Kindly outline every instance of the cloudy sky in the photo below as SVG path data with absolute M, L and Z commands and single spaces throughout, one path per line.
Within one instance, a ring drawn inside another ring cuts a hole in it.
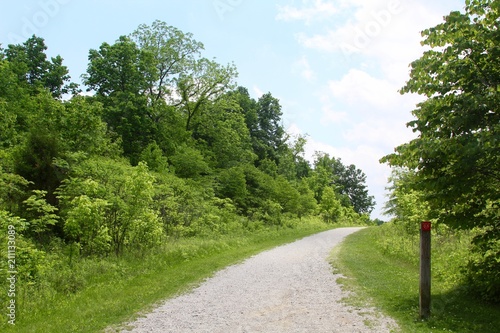
M 22 42 L 34 34 L 45 38 L 49 55 L 61 55 L 74 81 L 80 82 L 79 76 L 86 71 L 88 51 L 97 48 L 104 42 L 113 43 L 119 36 L 131 33 L 141 24 L 149 24 L 158 19 L 183 31 L 193 33 L 195 38 L 205 45 L 204 56 L 224 64 L 233 62 L 239 70 L 238 84 L 247 87 L 255 99 L 268 91 L 279 99 L 283 108 L 283 121 L 290 134 L 308 134 L 307 156 L 311 159 L 315 151 L 321 151 L 342 159 L 345 164 L 354 164 L 365 172 L 370 193 L 376 197 L 377 205 L 372 217 L 381 217 L 390 168 L 377 162 L 381 157 L 392 152 L 394 147 L 411 139 L 415 135 L 404 126 L 411 118 L 411 111 L 419 100 L 418 96 L 401 96 L 398 92 L 408 78 L 409 64 L 422 54 L 420 31 L 440 23 L 445 15 L 454 10 L 463 10 L 464 0 L 170 0 L 28 0 L 14 1 L 0 0 L 0 43 L 4 45 Z

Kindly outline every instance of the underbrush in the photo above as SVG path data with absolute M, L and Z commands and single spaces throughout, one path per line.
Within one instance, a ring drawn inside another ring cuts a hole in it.
M 366 302 L 374 305 L 397 320 L 402 332 L 469 332 L 496 333 L 500 324 L 500 307 L 483 301 L 471 294 L 463 270 L 470 257 L 470 241 L 474 236 L 474 232 L 455 232 L 440 226 L 432 234 L 432 302 L 430 319 L 423 321 L 419 319 L 419 233 L 409 234 L 401 225 L 387 224 L 380 227 L 366 229 L 348 237 L 335 254 L 333 265 L 347 277 L 340 280 L 347 288 L 354 290 L 356 296 L 348 302 Z
M 261 225 L 251 225 L 224 235 L 207 232 L 201 236 L 165 239 L 160 246 L 152 249 L 125 252 L 121 257 L 112 256 L 100 257 L 78 257 L 71 247 L 56 243 L 43 260 L 44 265 L 37 272 L 36 283 L 27 279 L 17 281 L 16 310 L 16 326 L 8 324 L 5 318 L 0 324 L 0 332 L 95 332 L 131 319 L 137 313 L 148 309 L 160 300 L 170 297 L 191 287 L 218 270 L 263 250 L 333 227 L 316 218 L 305 218 L 301 220 L 290 221 L 286 226 L 265 227 Z M 2 308 L 5 309 L 8 301 L 5 294 L 1 295 Z M 1 290 L 7 290 L 6 280 L 2 278 Z
M 433 228 L 432 236 L 432 249 L 431 256 L 433 280 L 442 288 L 451 290 L 465 283 L 465 277 L 462 273 L 470 258 L 470 243 L 474 236 L 474 232 L 468 231 L 454 231 L 442 225 Z M 404 225 L 392 224 L 388 224 L 381 227 L 377 230 L 377 241 L 376 245 L 385 256 L 408 263 L 418 268 L 420 255 L 420 235 L 417 227 L 413 233 L 408 233 Z

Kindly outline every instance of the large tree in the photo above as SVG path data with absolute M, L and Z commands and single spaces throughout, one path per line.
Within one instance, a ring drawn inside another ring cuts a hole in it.
M 435 218 L 440 221 L 459 228 L 481 227 L 485 233 L 475 240 L 480 250 L 485 253 L 484 263 L 497 278 L 488 278 L 492 285 L 487 289 L 500 296 L 500 283 L 498 258 L 500 254 L 500 217 L 500 118 L 498 107 L 500 103 L 500 38 L 499 27 L 500 9 L 498 1 L 484 0 L 467 0 L 465 13 L 451 12 L 441 24 L 422 32 L 423 39 L 422 44 L 430 48 L 422 57 L 411 64 L 410 79 L 402 89 L 401 93 L 417 93 L 427 98 L 412 112 L 416 119 L 407 124 L 419 134 L 417 138 L 396 148 L 396 152 L 381 159 L 391 165 L 405 167 L 415 171 L 414 188 L 423 193 L 430 209 L 430 215 L 421 218 Z
M 366 183 L 366 175 L 353 164 L 347 166 L 343 164 L 340 158 L 331 157 L 325 153 L 317 152 L 314 163 L 315 171 L 311 180 L 317 184 L 312 186 L 317 188 L 317 197 L 323 197 L 323 190 L 327 187 L 333 187 L 344 206 L 352 206 L 355 212 L 360 214 L 369 213 L 373 210 L 375 204 L 374 197 L 369 195 Z
M 498 110 L 500 99 L 500 35 L 498 31 L 498 5 L 492 6 L 490 1 L 467 1 L 466 13 L 453 12 L 445 18 L 445 22 L 423 32 L 423 44 L 432 48 L 411 64 L 410 79 L 400 92 L 405 93 L 417 93 L 426 97 L 412 113 L 417 118 L 407 124 L 420 136 L 410 142 L 396 148 L 396 153 L 385 157 L 383 161 L 396 166 L 404 166 L 417 171 L 415 185 L 426 192 L 433 214 L 444 222 L 460 227 L 470 227 L 489 224 L 487 207 L 499 204 L 500 192 L 500 117 Z
M 76 91 L 76 84 L 67 84 L 70 78 L 68 70 L 62 63 L 63 59 L 59 55 L 48 60 L 45 52 L 47 47 L 43 38 L 33 35 L 22 44 L 8 45 L 7 49 L 3 50 L 6 59 L 12 64 L 12 68 L 17 75 L 20 83 L 25 83 L 32 93 L 36 93 L 41 89 L 48 89 L 54 97 L 59 98 L 64 94 L 72 91 Z
M 202 112 L 209 102 L 214 102 L 220 98 L 227 92 L 234 87 L 234 80 L 237 76 L 237 71 L 235 66 L 231 64 L 224 66 L 212 60 L 201 58 L 194 62 L 185 72 L 181 73 L 176 81 L 177 85 L 176 89 L 177 97 L 175 100 L 176 104 L 185 115 L 186 119 L 186 130 L 192 130 L 193 124 Z
M 150 98 L 150 103 L 152 104 L 163 101 L 171 96 L 172 90 L 175 85 L 174 80 L 193 66 L 195 60 L 203 49 L 203 44 L 193 39 L 192 33 L 185 33 L 175 27 L 169 26 L 164 22 L 157 20 L 150 26 L 143 24 L 139 26 L 137 30 L 129 36 L 138 46 L 142 53 L 142 57 L 143 73 L 146 80 L 146 88 L 145 92 Z
M 142 92 L 146 89 L 146 80 L 144 76 L 144 71 L 142 67 L 141 52 L 135 43 L 129 38 L 125 36 L 121 36 L 114 44 L 102 43 L 98 50 L 92 49 L 89 52 L 87 73 L 82 76 L 84 82 L 87 86 L 88 90 L 92 90 L 101 96 L 111 96 L 120 93 L 129 93 L 138 94 Z
M 212 60 L 200 57 L 200 53 L 203 48 L 202 44 L 193 39 L 191 34 L 183 32 L 160 21 L 155 21 L 151 26 L 142 25 L 129 36 L 122 36 L 113 44 L 103 43 L 98 50 L 90 50 L 87 73 L 82 77 L 88 89 L 96 92 L 97 99 L 104 104 L 104 118 L 112 130 L 118 133 L 122 138 L 124 151 L 134 164 L 138 162 L 140 154 L 154 140 L 165 153 L 173 154 L 186 138 L 185 132 L 192 131 L 201 114 L 210 109 L 210 105 L 215 102 L 233 87 L 233 81 L 237 74 L 234 65 L 223 66 Z M 180 122 L 183 128 L 179 127 Z

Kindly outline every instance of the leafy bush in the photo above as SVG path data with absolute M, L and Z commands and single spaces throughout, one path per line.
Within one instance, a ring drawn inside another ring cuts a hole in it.
M 331 223 L 336 222 L 340 217 L 342 213 L 342 208 L 341 204 L 336 195 L 331 187 L 326 187 L 323 191 L 320 204 L 320 209 L 322 216 L 326 222 Z
M 479 231 L 479 234 L 473 238 L 472 245 L 472 257 L 467 266 L 466 274 L 468 283 L 474 291 L 480 295 L 484 300 L 500 303 L 500 223 L 497 222 L 497 226 L 485 228 Z
M 122 253 L 125 246 L 140 248 L 156 244 L 160 241 L 162 232 L 161 224 L 156 213 L 153 209 L 154 182 L 155 178 L 148 170 L 146 164 L 140 163 L 136 168 L 116 161 L 99 158 L 85 161 L 74 168 L 74 176 L 67 179 L 58 191 L 65 220 L 65 232 L 75 241 L 81 244 L 83 252 L 89 254 L 107 254 L 111 249 L 117 255 Z

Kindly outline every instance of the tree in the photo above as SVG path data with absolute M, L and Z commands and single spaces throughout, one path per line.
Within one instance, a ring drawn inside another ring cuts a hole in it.
M 178 151 L 172 156 L 170 158 L 175 174 L 182 178 L 198 178 L 201 176 L 209 174 L 211 170 L 200 151 L 194 148 L 187 145 L 182 145 L 184 146 L 179 147 Z
M 216 177 L 217 184 L 216 189 L 216 194 L 221 198 L 227 198 L 231 199 L 236 206 L 240 210 L 245 208 L 249 192 L 247 188 L 246 179 L 244 169 L 240 166 L 230 168 L 221 170 Z
M 293 138 L 290 138 L 286 144 L 281 147 L 278 157 L 279 159 L 279 173 L 284 176 L 290 181 L 294 181 L 309 176 L 311 169 L 309 162 L 305 158 L 305 146 L 307 141 L 305 136 L 298 135 Z
M 61 64 L 63 60 L 60 56 L 53 57 L 49 62 L 45 53 L 47 49 L 43 38 L 37 37 L 34 35 L 24 43 L 16 45 L 8 45 L 8 47 L 4 52 L 7 60 L 11 62 L 20 82 L 26 83 L 30 88 L 33 93 L 37 92 L 40 88 L 45 88 L 49 90 L 54 97 L 59 98 L 65 93 L 69 92 L 70 89 L 75 89 L 75 84 L 69 85 L 64 84 L 70 79 L 67 68 Z
M 392 216 L 396 222 L 404 225 L 407 233 L 412 234 L 418 233 L 418 225 L 422 220 L 424 216 L 429 216 L 429 208 L 427 203 L 425 200 L 422 192 L 414 189 L 413 184 L 415 177 L 414 171 L 400 168 L 396 168 L 392 170 L 391 176 L 389 179 L 391 186 L 387 188 L 390 192 L 389 199 L 384 206 L 384 214 Z
M 110 96 L 118 92 L 138 94 L 146 89 L 147 84 L 141 66 L 141 52 L 135 43 L 128 36 L 120 36 L 118 40 L 112 45 L 105 43 L 101 44 L 99 50 L 90 49 L 88 58 L 89 63 L 86 74 L 82 75 L 83 81 L 89 91 L 94 90 L 99 96 Z
M 138 46 L 142 53 L 142 59 L 144 75 L 146 79 L 146 88 L 145 93 L 150 97 L 150 103 L 153 104 L 171 97 L 172 90 L 175 85 L 174 80 L 193 66 L 196 57 L 204 47 L 202 43 L 195 41 L 191 33 L 185 33 L 174 27 L 168 25 L 164 22 L 157 20 L 150 26 L 144 24 L 139 26 L 137 30 L 129 36 Z
M 222 168 L 229 168 L 240 164 L 251 163 L 255 160 L 255 156 L 252 151 L 250 135 L 245 123 L 244 118 L 239 106 L 231 96 L 224 96 L 215 102 L 209 103 L 206 107 L 206 112 L 200 116 L 198 121 L 193 129 L 193 135 L 197 142 L 198 147 L 211 163 L 211 167 Z
M 313 214 L 316 212 L 318 204 L 314 196 L 314 192 L 310 188 L 305 180 L 300 180 L 297 191 L 298 190 L 300 195 L 298 201 L 298 206 L 296 207 L 296 211 L 299 218 L 301 218 L 306 215 Z
M 253 144 L 255 153 L 257 154 L 260 160 L 268 158 L 279 164 L 278 153 L 285 145 L 285 131 L 281 123 L 281 117 L 282 115 L 281 106 L 278 99 L 272 96 L 270 92 L 260 97 L 257 102 L 257 113 L 256 124 L 251 126 L 256 129 L 251 133 L 253 136 Z
M 132 167 L 123 161 L 104 158 L 96 158 L 83 161 L 72 168 L 70 177 L 65 180 L 58 191 L 58 196 L 61 202 L 64 220 L 64 228 L 69 239 L 81 243 L 86 254 L 106 254 L 112 251 L 117 255 L 121 255 L 127 246 L 140 248 L 146 246 L 155 244 L 159 241 L 162 231 L 161 224 L 157 215 L 153 208 L 154 185 L 155 177 L 150 173 L 145 164 L 141 163 L 136 167 Z
M 21 138 L 21 132 L 25 127 L 28 115 L 23 104 L 29 97 L 22 85 L 18 80 L 13 64 L 5 59 L 2 59 L 3 56 L 0 52 L 0 147 L 7 148 L 15 145 Z
M 104 111 L 102 104 L 93 102 L 88 99 L 81 96 L 75 96 L 70 101 L 63 103 L 64 109 L 62 109 L 56 119 L 49 119 L 51 123 L 56 125 L 55 131 L 59 132 L 64 150 L 66 152 L 72 153 L 79 152 L 85 152 L 86 154 L 112 157 L 122 154 L 119 146 L 110 135 L 107 125 L 102 119 Z
M 446 16 L 443 23 L 422 32 L 423 39 L 422 44 L 431 48 L 411 64 L 410 78 L 400 93 L 417 93 L 427 98 L 412 112 L 416 119 L 407 124 L 419 137 L 396 148 L 396 152 L 383 158 L 381 162 L 386 162 L 393 166 L 402 166 L 415 171 L 414 189 L 422 192 L 430 207 L 430 215 L 424 218 L 436 218 L 452 227 L 469 229 L 475 227 L 483 228 L 486 241 L 476 240 L 486 246 L 479 248 L 484 252 L 488 247 L 499 258 L 500 231 L 497 213 L 500 207 L 500 116 L 498 110 L 500 99 L 500 77 L 498 20 L 500 12 L 497 1 L 485 0 L 467 0 L 465 13 L 453 12 Z M 492 274 L 483 276 L 493 285 L 487 290 L 491 297 L 500 298 L 499 264 L 485 261 L 484 265 L 490 265 L 488 271 Z
M 61 142 L 56 132 L 48 129 L 40 129 L 36 130 L 33 128 L 26 134 L 26 138 L 22 145 L 18 145 L 15 154 L 15 172 L 32 183 L 30 188 L 43 190 L 48 192 L 48 202 L 53 205 L 57 204 L 54 192 L 60 184 L 61 180 L 54 163 L 54 159 L 61 157 Z
M 121 136 L 123 151 L 135 165 L 138 161 L 139 156 L 149 143 L 155 139 L 157 126 L 153 112 L 156 108 L 148 107 L 148 100 L 144 93 L 147 88 L 147 82 L 144 72 L 144 64 L 141 57 L 141 51 L 129 37 L 122 36 L 112 45 L 104 42 L 98 50 L 89 50 L 89 63 L 86 74 L 82 76 L 87 89 L 96 91 L 97 100 L 104 105 L 103 118 L 110 128 Z
M 322 194 L 320 205 L 320 210 L 325 221 L 331 223 L 336 222 L 342 214 L 342 206 L 336 195 L 334 191 L 331 187 L 326 187 Z
M 316 183 L 315 186 L 317 190 L 316 197 L 317 199 L 321 198 L 323 189 L 328 186 L 333 186 L 341 201 L 344 206 L 352 206 L 355 212 L 359 214 L 370 213 L 373 209 L 375 204 L 373 196 L 369 196 L 366 184 L 366 175 L 354 165 L 345 166 L 342 162 L 340 158 L 330 157 L 329 154 L 317 152 L 314 163 L 315 167 L 315 171 L 312 180 Z
M 445 18 L 445 22 L 423 32 L 423 44 L 432 47 L 421 58 L 413 62 L 409 81 L 400 92 L 405 93 L 417 93 L 427 97 L 413 112 L 416 119 L 407 124 L 420 134 L 418 138 L 396 148 L 396 153 L 385 157 L 382 161 L 397 166 L 405 166 L 417 171 L 415 185 L 424 191 L 434 214 L 451 225 L 468 228 L 478 225 L 489 225 L 488 220 L 477 216 L 491 203 L 498 202 L 500 195 L 500 148 L 499 144 L 500 116 L 497 110 L 500 96 L 500 66 L 497 60 L 500 52 L 496 46 L 500 38 L 496 30 L 496 23 L 491 17 L 498 14 L 496 9 L 492 8 L 489 1 L 468 1 L 466 13 L 453 12 Z
M 44 232 L 46 232 L 58 222 L 59 216 L 56 214 L 57 208 L 47 203 L 45 199 L 47 192 L 42 190 L 34 190 L 32 195 L 28 199 L 24 201 L 29 219 L 29 226 L 28 228 L 29 232 L 33 233 L 38 240 L 40 240 Z
M 186 119 L 186 130 L 191 131 L 194 119 L 199 115 L 208 102 L 216 100 L 222 96 L 229 90 L 233 88 L 233 80 L 237 77 L 237 72 L 234 65 L 223 66 L 211 60 L 205 58 L 201 58 L 193 63 L 189 70 L 181 73 L 176 81 L 178 98 L 174 99 L 176 104 L 185 115 Z
M 122 137 L 124 152 L 133 164 L 137 164 L 144 149 L 153 141 L 167 154 L 174 154 L 176 150 L 189 136 L 185 134 L 193 129 L 199 117 L 209 106 L 233 87 L 233 81 L 237 74 L 234 65 L 221 66 L 217 62 L 198 57 L 204 46 L 193 39 L 191 34 L 183 32 L 160 21 L 156 21 L 150 26 L 142 25 L 129 36 L 122 36 L 113 44 L 103 43 L 98 50 L 90 50 L 87 72 L 83 77 L 88 89 L 96 92 L 96 99 L 104 105 L 104 119 L 111 129 Z M 183 122 L 183 128 L 177 125 Z
M 352 164 L 346 167 L 345 166 L 338 181 L 339 193 L 348 197 L 355 212 L 359 214 L 369 214 L 373 210 L 375 203 L 373 196 L 368 195 L 368 190 L 366 184 L 366 175 L 359 169 L 357 169 L 355 165 Z

